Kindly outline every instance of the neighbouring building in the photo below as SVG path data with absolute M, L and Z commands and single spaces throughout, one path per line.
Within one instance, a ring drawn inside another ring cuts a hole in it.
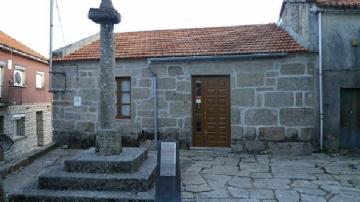
M 319 149 L 321 131 L 319 98 L 322 91 L 324 118 L 324 142 L 325 148 L 333 149 L 346 148 L 346 140 L 358 148 L 356 132 L 359 126 L 359 72 L 357 68 L 358 58 L 359 20 L 358 16 L 359 0 L 348 1 L 320 0 L 284 0 L 278 24 L 250 25 L 226 27 L 168 30 L 121 33 L 116 34 L 116 65 L 114 79 L 117 86 L 116 115 L 117 130 L 125 136 L 137 138 L 139 134 L 159 133 L 161 138 L 176 138 L 183 147 L 229 147 L 235 152 L 304 153 Z M 54 65 L 54 129 L 56 140 L 62 144 L 67 144 L 77 147 L 93 146 L 98 123 L 99 77 L 99 37 L 96 35 L 60 49 L 54 53 L 57 58 Z M 319 52 L 319 12 L 322 16 L 322 48 Z M 323 92 L 319 87 L 319 67 L 324 69 Z M 343 136 L 340 131 L 348 134 L 349 138 L 340 143 Z
M 323 91 L 321 94 L 317 85 L 317 95 L 322 94 L 323 100 L 324 124 L 324 148 L 333 150 L 353 148 L 360 148 L 360 41 L 360 0 L 318 0 L 314 1 L 306 0 L 288 0 L 284 2 L 281 14 L 281 26 L 286 30 L 300 43 L 308 50 L 314 53 L 319 61 L 319 37 L 321 38 L 322 46 L 321 50 L 322 54 L 321 60 L 322 64 L 323 86 Z M 321 34 L 318 33 L 321 26 Z M 317 72 L 317 84 L 319 83 Z M 316 119 L 319 120 L 318 114 Z M 319 108 L 319 101 L 317 105 Z
M 14 145 L 10 151 L 5 152 L 5 160 L 20 156 L 38 149 L 43 146 L 47 145 L 52 142 L 52 111 L 51 102 L 52 96 L 48 89 L 49 73 L 48 59 L 44 57 L 3 32 L 0 31 L 0 134 L 9 136 L 14 141 Z

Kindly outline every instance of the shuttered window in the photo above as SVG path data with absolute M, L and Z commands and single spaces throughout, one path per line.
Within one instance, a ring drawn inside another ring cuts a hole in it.
M 116 78 L 117 88 L 117 117 L 115 118 L 122 119 L 130 119 L 131 115 L 131 81 L 130 77 L 118 77 Z

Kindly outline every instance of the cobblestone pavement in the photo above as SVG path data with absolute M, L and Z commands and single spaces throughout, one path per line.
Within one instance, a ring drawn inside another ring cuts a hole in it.
M 18 171 L 8 176 L 4 180 L 4 186 L 6 194 L 13 192 L 18 189 L 27 184 L 38 177 L 41 172 L 53 166 L 57 166 L 62 164 L 66 158 L 70 157 L 76 154 L 82 150 L 73 150 L 59 149 L 55 149 L 37 159 L 29 165 Z
M 243 154 L 239 155 L 219 152 L 189 151 L 181 151 L 182 189 L 182 195 L 183 201 L 215 202 L 260 201 L 268 202 L 272 201 L 289 202 L 295 201 L 316 202 L 329 201 L 334 202 L 341 201 L 345 202 L 360 201 L 360 157 L 342 156 L 331 157 L 323 154 L 315 154 L 311 156 L 300 157 L 288 156 L 253 155 Z M 41 157 L 25 168 L 9 176 L 5 180 L 5 188 L 6 192 L 11 192 L 21 187 L 37 177 L 44 169 L 62 164 L 65 159 L 79 152 L 81 150 L 72 150 L 56 149 Z
M 243 154 L 239 155 L 215 152 L 183 151 L 181 153 L 182 187 L 182 193 L 183 201 L 201 201 L 212 202 L 219 201 L 223 202 L 248 201 L 266 201 L 293 202 L 291 201 L 318 202 L 327 201 L 334 202 L 341 201 L 345 202 L 360 201 L 360 157 L 340 156 L 331 157 L 323 154 L 315 154 L 311 156 L 304 156 L 300 157 L 288 156 L 250 155 Z

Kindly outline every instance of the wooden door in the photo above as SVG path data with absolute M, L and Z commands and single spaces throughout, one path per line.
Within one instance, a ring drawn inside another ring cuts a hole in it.
M 193 77 L 192 81 L 193 97 L 192 95 L 193 103 L 193 146 L 198 147 L 230 147 L 230 81 L 229 77 L 221 76 L 211 77 Z
M 341 132 L 340 143 L 341 148 L 360 148 L 360 89 L 341 89 L 341 93 L 340 98 L 341 101 L 340 106 L 340 128 Z

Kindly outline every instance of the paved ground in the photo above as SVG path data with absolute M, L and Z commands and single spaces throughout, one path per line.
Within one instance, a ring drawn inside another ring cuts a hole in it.
M 331 157 L 323 154 L 316 154 L 312 156 L 306 157 L 272 156 L 264 155 L 239 155 L 217 152 L 181 151 L 182 183 L 182 193 L 183 201 L 201 201 L 212 202 L 219 201 L 223 202 L 248 201 L 283 201 L 287 202 L 296 201 L 307 201 L 311 202 L 322 201 L 342 201 L 347 202 L 356 201 L 360 201 L 360 157 L 340 156 Z M 20 171 L 8 176 L 5 180 L 5 188 L 7 192 L 13 191 L 34 179 L 46 168 L 61 164 L 63 160 L 79 152 L 79 150 L 69 150 L 57 149 L 40 158 Z
M 297 201 L 316 202 L 329 201 L 333 202 L 338 201 L 350 202 L 355 201 L 360 201 L 360 157 L 338 156 L 332 157 L 321 154 L 316 154 L 307 157 L 256 155 L 239 155 L 209 152 L 182 151 L 181 156 L 182 164 L 182 195 L 185 201 L 205 201 L 209 202 L 216 201 L 281 201 L 288 202 Z
M 27 184 L 33 180 L 36 179 L 39 174 L 47 168 L 51 168 L 50 167 L 59 165 L 63 163 L 65 159 L 76 154 L 77 153 L 82 150 L 72 150 L 56 149 L 39 158 L 29 165 L 18 171 L 10 175 L 5 178 L 4 183 L 5 191 L 7 194 L 16 190 Z

